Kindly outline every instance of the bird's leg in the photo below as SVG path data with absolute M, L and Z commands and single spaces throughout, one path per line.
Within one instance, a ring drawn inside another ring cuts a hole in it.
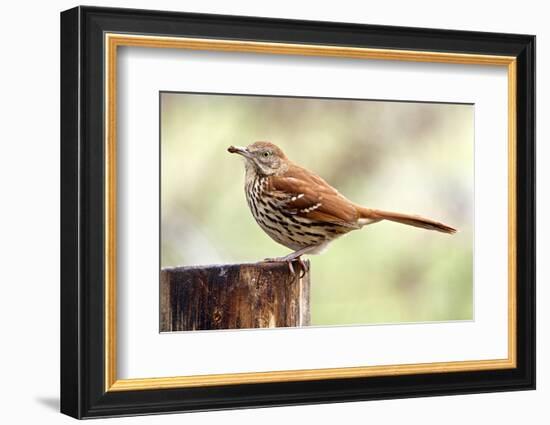
M 288 264 L 289 270 L 294 275 L 294 269 L 292 263 L 295 260 L 297 260 L 299 265 L 303 272 L 300 277 L 300 278 L 304 276 L 307 269 L 304 262 L 301 258 L 301 256 L 309 252 L 314 250 L 318 246 L 307 246 L 309 247 L 302 248 L 294 252 L 282 257 L 267 258 L 263 261 L 268 262 L 285 262 Z

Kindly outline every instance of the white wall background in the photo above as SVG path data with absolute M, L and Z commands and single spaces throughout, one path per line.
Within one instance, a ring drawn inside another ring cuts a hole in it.
M 47 2 L 10 2 L 3 5 L 0 29 L 2 37 L 0 80 L 0 199 L 0 284 L 3 290 L 0 297 L 0 347 L 0 415 L 2 423 L 69 423 L 71 419 L 58 414 L 59 368 L 59 40 L 59 12 L 78 4 L 70 1 L 58 0 Z M 544 165 L 550 158 L 550 126 L 544 118 L 549 115 L 550 33 L 544 2 L 525 0 L 521 2 L 497 1 L 484 2 L 465 0 L 460 2 L 414 1 L 361 2 L 350 0 L 335 2 L 224 0 L 150 1 L 97 1 L 95 5 L 145 8 L 350 22 L 487 31 L 529 33 L 537 35 L 538 115 L 538 218 L 550 217 L 550 197 L 544 183 L 550 179 L 550 168 Z M 434 424 L 499 423 L 548 423 L 550 414 L 545 406 L 550 398 L 549 266 L 548 262 L 550 227 L 548 221 L 538 219 L 538 391 L 307 406 L 116 419 L 108 423 L 137 423 L 242 424 L 298 422 L 335 423 L 345 421 L 380 423 Z

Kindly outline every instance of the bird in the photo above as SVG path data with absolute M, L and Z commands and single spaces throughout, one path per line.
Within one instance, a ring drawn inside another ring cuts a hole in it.
M 302 255 L 322 254 L 334 240 L 352 231 L 386 220 L 420 228 L 451 234 L 456 232 L 455 228 L 434 220 L 420 216 L 364 207 L 349 200 L 322 178 L 316 174 L 290 160 L 279 146 L 267 141 L 258 141 L 244 147 L 230 145 L 227 150 L 231 153 L 241 155 L 245 161 L 245 193 L 248 206 L 257 224 L 276 242 L 292 250 L 290 254 L 281 257 L 267 258 L 263 261 L 276 262 L 286 262 L 290 270 L 294 275 L 292 263 L 296 259 L 303 268 Z

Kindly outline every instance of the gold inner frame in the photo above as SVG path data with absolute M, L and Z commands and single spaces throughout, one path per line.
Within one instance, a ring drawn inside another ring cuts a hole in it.
M 278 382 L 412 374 L 505 369 L 516 367 L 516 216 L 516 58 L 512 56 L 502 56 L 348 47 L 207 39 L 168 37 L 106 33 L 105 41 L 105 217 L 105 391 L 121 391 Z M 508 357 L 504 359 L 351 367 L 202 375 L 129 379 L 117 379 L 116 366 L 116 328 L 116 207 L 116 148 L 117 50 L 119 46 L 241 52 L 273 54 L 315 56 L 460 64 L 505 66 L 508 73 Z

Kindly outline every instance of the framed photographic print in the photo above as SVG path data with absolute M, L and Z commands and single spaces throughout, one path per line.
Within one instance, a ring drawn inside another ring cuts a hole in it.
M 61 13 L 61 189 L 62 193 L 61 366 L 61 412 L 79 418 L 530 389 L 535 388 L 535 267 L 534 36 L 121 9 L 78 7 Z

